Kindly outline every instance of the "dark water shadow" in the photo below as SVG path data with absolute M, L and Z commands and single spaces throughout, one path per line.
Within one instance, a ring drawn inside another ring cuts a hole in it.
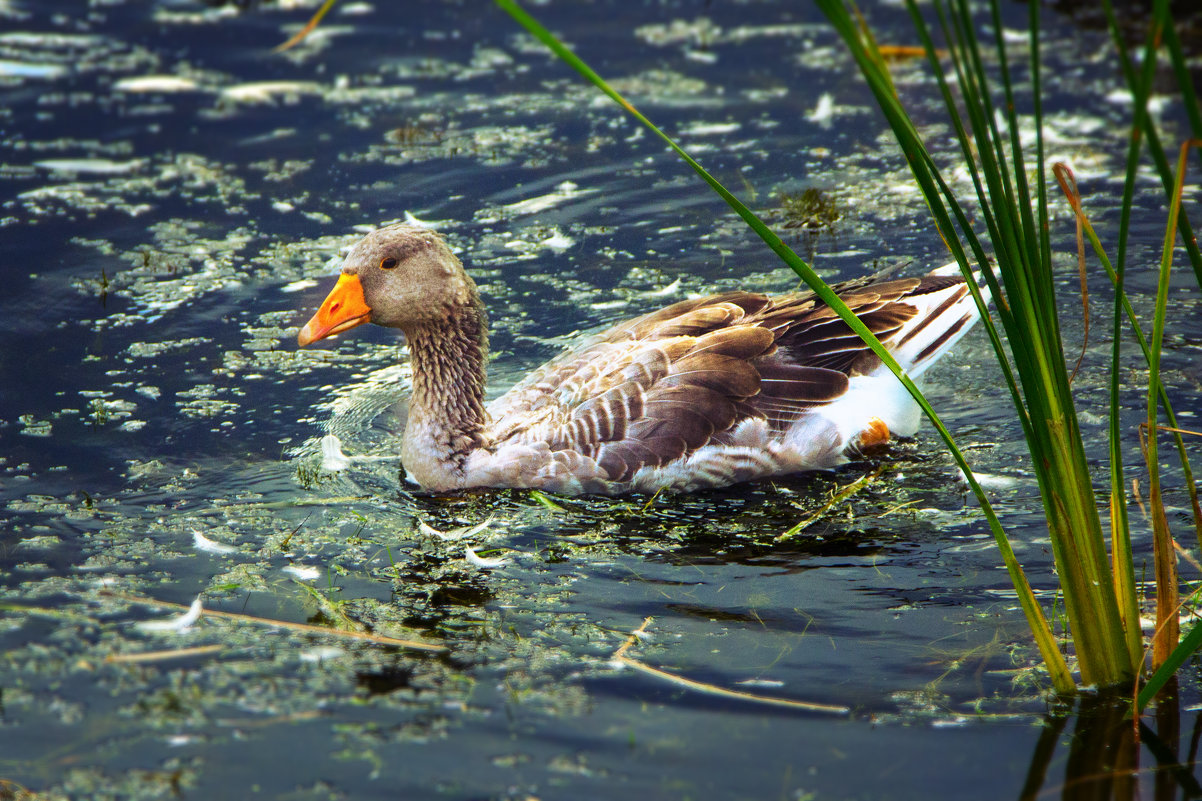
M 1185 756 L 1181 756 L 1181 717 L 1175 678 L 1153 711 L 1137 722 L 1130 718 L 1130 699 L 1114 694 L 1084 696 L 1073 705 L 1054 710 L 1045 718 L 1019 799 L 1025 801 L 1058 797 L 1067 801 L 1089 801 L 1146 799 L 1150 788 L 1154 801 L 1202 797 L 1202 786 L 1195 775 L 1198 744 L 1202 733 L 1202 718 L 1196 718 Z M 1063 761 L 1063 777 L 1054 775 Z M 1071 734 L 1066 734 L 1070 720 L 1073 724 Z

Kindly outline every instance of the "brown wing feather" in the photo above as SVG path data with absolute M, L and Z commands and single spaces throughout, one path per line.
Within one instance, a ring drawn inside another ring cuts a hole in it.
M 792 359 L 801 364 L 822 367 L 848 373 L 864 353 L 872 354 L 857 334 L 839 317 L 811 322 L 802 322 L 790 329 L 787 336 L 782 336 L 781 344 Z M 849 305 L 865 325 L 881 340 L 886 341 L 917 313 L 914 307 L 899 303 L 880 304 L 879 303 Z
M 798 365 L 779 362 L 760 364 L 761 395 L 802 405 L 819 405 L 836 399 L 844 394 L 848 387 L 848 376 L 839 370 Z
M 810 309 L 799 312 L 788 325 L 777 330 L 778 344 L 788 360 L 799 364 L 836 370 L 850 375 L 865 374 L 880 365 L 879 360 L 850 328 L 827 305 L 817 302 Z M 850 290 L 837 286 L 841 298 L 865 325 L 883 342 L 888 343 L 918 312 L 914 306 L 906 302 L 908 298 L 936 292 L 964 282 L 959 276 L 929 275 L 871 283 L 852 282 Z M 961 297 L 961 293 L 954 293 L 929 319 Z
M 670 326 L 665 327 L 663 323 L 670 323 L 700 308 L 714 306 L 734 307 L 742 311 L 742 316 L 753 314 L 770 305 L 771 302 L 767 295 L 736 291 L 707 297 L 682 301 L 659 310 L 618 325 L 602 336 L 615 339 L 620 338 L 646 340 L 675 335 L 668 333 Z
M 704 388 L 735 397 L 748 397 L 760 390 L 760 372 L 755 365 L 743 359 L 712 352 L 700 352 L 687 355 L 672 365 L 669 374 L 658 382 L 660 387 Z

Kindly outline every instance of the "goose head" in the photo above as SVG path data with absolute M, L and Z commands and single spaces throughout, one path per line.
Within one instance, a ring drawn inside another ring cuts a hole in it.
M 432 231 L 405 224 L 395 224 L 371 232 L 351 248 L 342 267 L 337 283 L 316 313 L 298 334 L 298 345 L 303 346 L 369 322 L 409 332 L 421 327 L 438 326 L 453 318 L 459 310 L 476 306 L 479 302 L 474 283 L 441 237 Z

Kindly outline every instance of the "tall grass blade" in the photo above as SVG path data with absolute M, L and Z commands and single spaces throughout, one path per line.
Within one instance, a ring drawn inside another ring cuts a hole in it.
M 1053 168 L 1085 234 L 1115 290 L 1117 310 L 1128 320 L 1145 362 L 1151 363 L 1151 350 L 1132 305 L 1123 288 L 1123 275 L 1117 271 L 1122 268 L 1122 250 L 1118 269 L 1113 267 L 1092 224 L 1082 208 L 1080 196 L 1070 178 L 1070 171 L 1063 164 L 1055 164 Z M 1116 444 L 1119 438 L 1118 384 L 1121 373 L 1117 366 L 1118 341 L 1122 339 L 1121 320 L 1116 322 L 1115 335 L 1116 342 L 1112 358 L 1111 388 L 1110 450 L 1112 462 L 1112 493 L 1111 514 L 1122 518 L 1123 524 L 1112 528 L 1116 536 L 1127 534 L 1125 494 L 1125 483 L 1122 478 L 1121 451 Z M 1202 510 L 1198 509 L 1197 491 L 1182 435 L 1189 432 L 1181 427 L 1163 383 L 1158 384 L 1159 401 L 1169 424 L 1158 428 L 1173 435 L 1183 470 L 1183 477 L 1191 500 L 1196 530 L 1202 520 Z M 1112 546 L 1115 561 L 1123 551 L 1130 562 L 1130 543 L 1126 541 L 1121 551 L 1117 538 Z
M 1094 252 L 1113 281 L 1116 297 L 1116 318 L 1113 324 L 1113 340 L 1109 386 L 1111 415 L 1108 428 L 1108 452 L 1110 456 L 1110 487 L 1109 502 L 1111 541 L 1111 568 L 1116 598 L 1119 602 L 1130 659 L 1134 666 L 1142 661 L 1142 643 L 1137 589 L 1134 574 L 1126 496 L 1126 486 L 1123 473 L 1120 422 L 1120 394 L 1122 323 L 1122 312 L 1126 311 L 1131 322 L 1135 325 L 1135 314 L 1121 286 L 1121 278 L 1112 267 L 1093 226 L 1083 209 L 1081 196 L 1071 170 L 1061 162 L 1053 165 L 1053 172 L 1065 197 L 1074 213 L 1077 225 L 1078 238 L 1087 237 Z M 1142 351 L 1147 355 L 1146 343 L 1136 325 Z M 1134 172 L 1129 170 L 1128 177 L 1132 179 Z
M 1162 254 L 1154 313 L 1149 362 L 1149 380 L 1147 396 L 1147 421 L 1145 455 L 1149 476 L 1150 504 L 1153 524 L 1155 567 L 1157 594 L 1157 630 L 1153 643 L 1153 667 L 1157 667 L 1166 660 L 1179 641 L 1179 628 L 1177 620 L 1178 587 L 1175 552 L 1163 504 L 1158 455 L 1158 415 L 1160 380 L 1160 361 L 1165 329 L 1169 281 L 1188 154 L 1190 147 L 1202 145 L 1201 140 L 1190 140 L 1181 145 Z
M 1188 117 L 1194 140 L 1202 139 L 1202 116 L 1193 79 L 1186 64 L 1180 41 L 1172 21 L 1170 5 L 1166 2 L 1160 2 L 1154 7 L 1155 25 L 1152 34 L 1161 33 L 1172 64 L 1179 94 Z M 1196 535 L 1200 548 L 1202 548 L 1202 504 L 1199 499 L 1198 482 L 1195 481 L 1184 444 L 1179 433 L 1174 431 L 1174 438 L 1183 472 L 1183 478 L 1191 504 Z M 1186 250 L 1191 260 L 1200 289 L 1202 287 L 1202 260 L 1199 256 L 1196 240 L 1192 238 L 1189 225 L 1184 212 L 1177 203 L 1183 223 L 1180 228 L 1185 239 Z M 1177 424 L 1172 419 L 1172 414 L 1166 404 L 1166 411 L 1170 418 L 1170 428 L 1176 428 Z M 1137 99 L 1146 106 L 1146 97 Z
M 1126 44 L 1123 31 L 1113 8 L 1112 0 L 1101 0 L 1121 67 L 1135 102 L 1136 119 L 1141 135 L 1146 139 L 1150 155 L 1162 182 L 1166 197 L 1171 197 L 1173 177 L 1167 156 L 1156 128 L 1146 110 L 1146 104 L 1158 60 L 1154 55 L 1162 39 L 1178 40 L 1172 29 L 1172 19 L 1168 3 L 1161 0 L 1156 0 L 1142 63 L 1144 71 L 1137 73 Z M 1179 231 L 1198 284 L 1202 288 L 1202 256 L 1187 215 L 1181 214 L 1178 221 Z M 1196 108 L 1198 104 L 1192 82 L 1188 79 L 1177 88 L 1187 100 L 1187 110 L 1190 105 Z M 1179 43 L 1176 52 L 1180 55 Z
M 1163 39 L 1167 48 L 1180 94 L 1189 120 L 1193 138 L 1202 138 L 1202 111 L 1195 91 L 1193 76 L 1190 72 L 1177 32 L 1172 24 L 1165 24 L 1163 28 Z

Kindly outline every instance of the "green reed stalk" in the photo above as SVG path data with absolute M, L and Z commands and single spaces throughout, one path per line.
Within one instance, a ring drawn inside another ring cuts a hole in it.
M 1162 335 L 1165 323 L 1160 302 L 1167 299 L 1167 280 L 1175 232 L 1179 230 L 1197 281 L 1202 288 L 1202 258 L 1181 200 L 1187 149 L 1202 139 L 1202 112 L 1186 65 L 1167 0 L 1156 0 L 1144 49 L 1142 70 L 1136 73 L 1110 0 L 1102 2 L 1120 63 L 1133 96 L 1135 108 L 1130 150 L 1137 153 L 1142 139 L 1147 140 L 1150 153 L 1162 179 L 1170 209 L 1161 264 L 1153 326 L 1153 338 Z M 1147 435 L 1150 448 L 1143 453 L 1149 469 L 1157 587 L 1157 628 L 1153 640 L 1153 675 L 1137 699 L 1136 707 L 1141 710 L 1176 667 L 1199 646 L 1198 628 L 1177 644 L 1177 580 L 1172 540 L 1161 498 L 1154 399 L 1157 393 L 1177 450 L 1184 481 L 1191 504 L 1197 541 L 1202 547 L 1202 504 L 1176 418 L 1159 375 L 1159 346 L 1147 347 L 1140 326 L 1129 313 L 1150 371 Z M 1162 41 L 1167 51 L 1195 141 L 1182 146 L 1175 180 L 1152 120 L 1146 108 L 1157 63 L 1157 54 Z M 1125 255 L 1126 216 L 1124 216 L 1119 245 L 1119 279 L 1121 283 Z M 1129 154 L 1127 184 L 1133 185 L 1137 159 Z M 1120 289 L 1116 297 L 1116 320 L 1120 298 L 1125 302 Z M 1127 213 L 1129 193 L 1125 192 L 1123 211 Z
M 1142 72 L 1135 71 L 1110 0 L 1102 0 L 1122 68 L 1133 97 L 1135 111 L 1132 130 L 1118 248 L 1118 272 L 1122 276 L 1126 253 L 1127 224 L 1138 161 L 1137 155 L 1142 141 L 1146 138 L 1150 152 L 1160 174 L 1167 197 L 1171 198 L 1173 181 L 1166 156 L 1147 108 L 1157 61 L 1156 54 L 1158 43 L 1163 39 L 1169 52 L 1180 95 L 1184 102 L 1194 138 L 1202 138 L 1202 114 L 1172 21 L 1168 2 L 1157 2 L 1153 10 L 1153 24 L 1149 30 L 1144 51 Z M 1202 549 L 1202 504 L 1181 433 L 1174 431 L 1172 435 L 1182 467 L 1184 482 L 1193 512 L 1196 540 Z M 1178 224 L 1185 248 L 1200 287 L 1202 287 L 1202 257 L 1186 214 L 1182 209 Z M 1165 397 L 1163 403 L 1170 428 L 1178 428 L 1175 417 Z
M 497 4 L 529 32 L 666 143 L 749 224 L 773 251 L 801 277 L 803 281 L 855 331 L 910 392 L 945 442 L 981 504 L 1053 682 L 1058 692 L 1070 692 L 1074 687 L 1071 676 L 1042 610 L 1028 584 L 997 517 L 962 453 L 927 401 L 891 355 L 810 267 L 744 205 L 683 150 L 513 0 L 496 0 Z M 907 152 L 907 159 L 925 161 L 931 170 L 914 172 L 927 191 L 928 199 L 935 197 L 937 207 L 931 207 L 941 219 L 941 231 L 952 232 L 951 218 L 940 202 L 936 185 L 948 192 L 903 110 L 898 105 L 885 111 L 894 125 L 906 128 L 913 135 L 903 139 L 903 150 L 909 142 L 918 146 Z M 968 284 L 996 347 L 1001 341 L 988 318 L 985 303 L 967 266 L 967 259 L 957 237 L 944 235 L 969 279 Z M 886 69 L 865 70 L 868 80 L 880 82 L 880 91 L 891 96 L 892 86 Z M 962 209 L 953 204 L 952 210 L 964 230 L 971 230 Z M 986 264 L 985 252 L 976 241 L 973 248 L 978 263 Z M 986 266 L 985 273 L 987 282 L 998 298 L 996 280 Z M 879 67 L 884 67 L 878 51 L 875 55 Z M 862 57 L 871 58 L 865 49 Z
M 1177 35 L 1172 26 L 1172 18 L 1167 0 L 1155 0 L 1152 15 L 1153 24 L 1147 38 L 1141 72 L 1137 72 L 1127 48 L 1123 33 L 1113 9 L 1112 0 L 1101 0 L 1126 82 L 1136 103 L 1136 122 L 1141 136 L 1146 139 L 1149 151 L 1167 197 L 1172 194 L 1173 176 L 1169 161 L 1156 128 L 1146 110 L 1146 104 L 1157 62 L 1155 55 L 1161 42 L 1167 43 L 1178 84 L 1177 88 L 1185 103 L 1195 138 L 1202 137 L 1202 113 L 1198 109 L 1199 105 Z M 1181 213 L 1178 222 L 1179 230 L 1198 283 L 1202 288 L 1202 256 L 1187 214 Z
M 934 2 L 967 119 L 967 123 L 954 100 L 927 26 L 915 2 L 908 0 L 907 6 L 937 78 L 964 157 L 970 167 L 991 250 L 996 257 L 1000 281 L 991 281 L 1009 348 L 992 337 L 1000 364 L 1014 368 L 1004 371 L 1016 403 L 1043 498 L 1053 550 L 1083 681 L 1087 684 L 1117 685 L 1134 675 L 1139 642 L 1133 601 L 1133 581 L 1125 566 L 1130 558 L 1119 553 L 1118 571 L 1111 566 L 1077 420 L 1059 328 L 1051 262 L 1042 137 L 1035 137 L 1035 193 L 1027 183 L 1027 168 L 1017 134 L 1019 118 L 997 4 L 993 4 L 994 49 L 998 62 L 1006 133 L 1000 131 L 992 87 L 967 1 Z M 851 11 L 839 0 L 818 1 L 846 42 L 892 126 L 945 240 L 950 244 L 963 237 L 975 254 L 985 251 L 960 204 L 946 186 L 897 98 L 881 75 L 881 60 L 871 54 L 871 40 L 862 34 Z M 1038 3 L 1030 7 L 1029 41 L 1034 123 L 1041 130 Z M 947 204 L 959 221 L 958 232 L 939 210 Z M 1128 596 L 1120 601 L 1115 586 L 1123 587 Z M 964 249 L 951 246 L 958 259 Z
M 1123 444 L 1121 424 L 1121 390 L 1123 313 L 1125 309 L 1140 340 L 1146 359 L 1148 351 L 1124 290 L 1127 247 L 1142 138 L 1140 133 L 1146 114 L 1147 84 L 1143 84 L 1143 91 L 1133 91 L 1135 111 L 1126 159 L 1126 168 L 1118 229 L 1117 270 L 1111 268 L 1109 260 L 1082 209 L 1074 181 L 1071 193 L 1062 179 L 1061 186 L 1078 219 L 1090 237 L 1091 246 L 1111 278 L 1115 293 L 1112 311 L 1112 340 L 1110 370 L 1108 385 L 1109 399 L 1108 405 L 1109 511 L 1112 542 L 1112 564 L 1116 594 L 1122 602 L 1128 646 L 1134 664 L 1142 664 L 1143 648 L 1130 533 L 1126 483 L 1123 466 Z
M 1166 661 L 1179 642 L 1178 601 L 1178 583 L 1175 552 L 1163 503 L 1158 455 L 1158 407 L 1160 383 L 1159 367 L 1164 335 L 1170 272 L 1189 148 L 1202 142 L 1192 141 L 1183 144 L 1180 151 L 1162 254 L 1154 313 L 1149 366 L 1149 382 L 1147 396 L 1147 436 L 1145 448 L 1145 459 L 1149 473 L 1150 508 L 1152 513 L 1157 594 L 1157 629 L 1154 637 L 1153 667 L 1158 666 Z

